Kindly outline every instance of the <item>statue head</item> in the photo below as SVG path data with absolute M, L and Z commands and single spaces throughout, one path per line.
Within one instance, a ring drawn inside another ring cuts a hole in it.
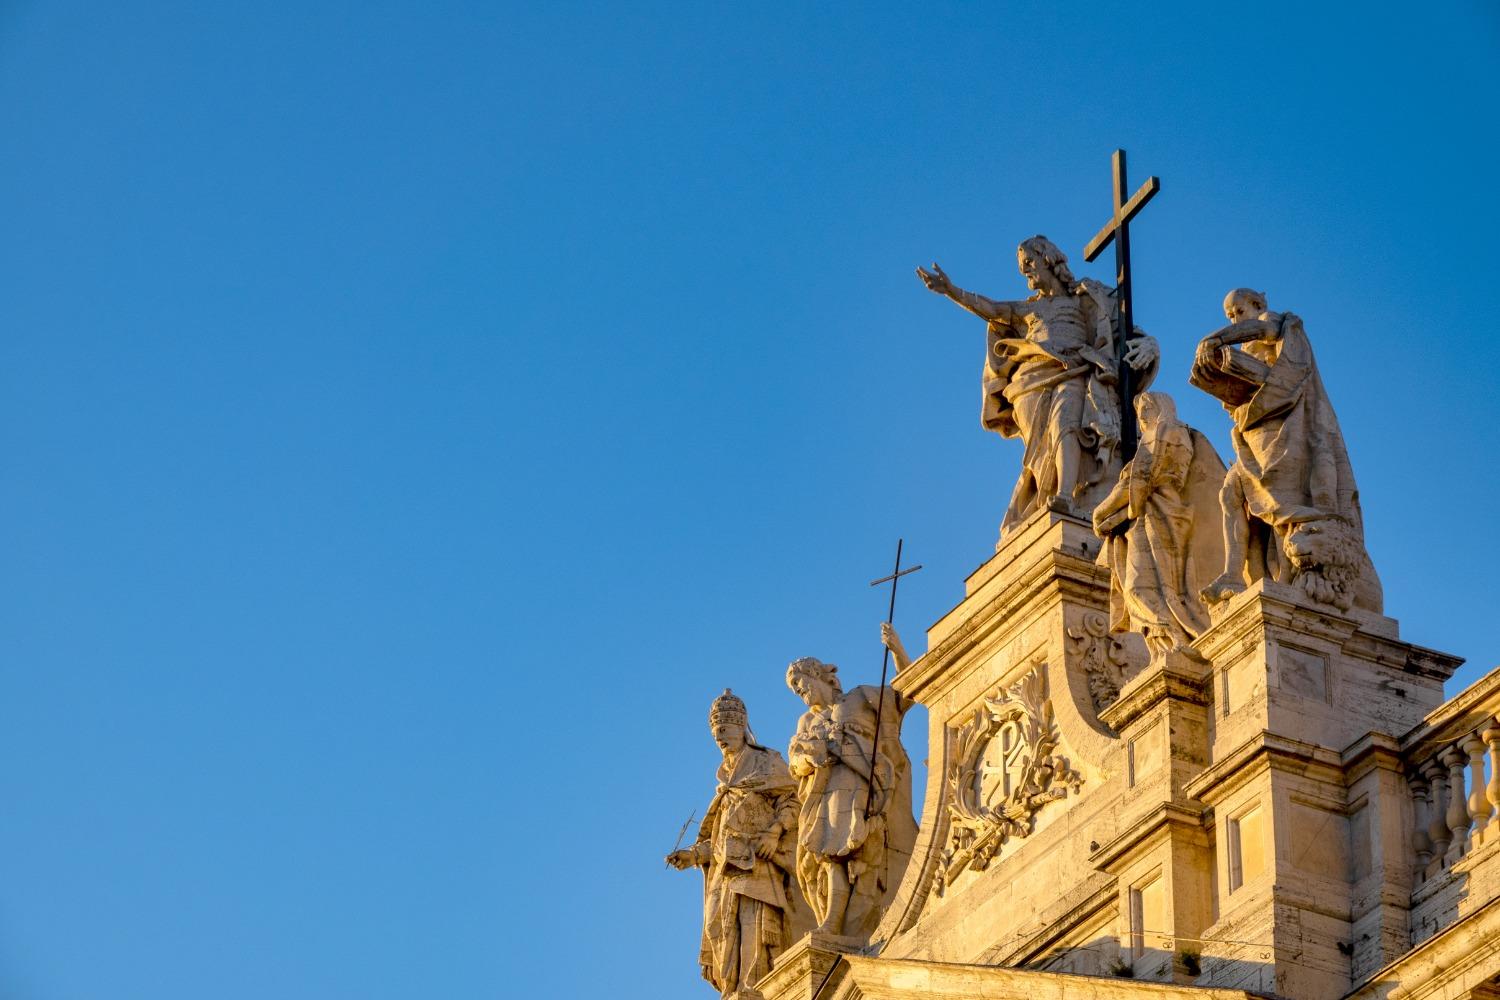
M 835 665 L 825 663 L 813 657 L 803 657 L 792 662 L 787 669 L 787 685 L 810 707 L 836 704 L 842 696 L 842 690 Z
M 1134 405 L 1143 436 L 1149 436 L 1160 424 L 1169 424 L 1177 422 L 1177 417 L 1174 400 L 1167 394 L 1158 392 L 1143 392 L 1136 397 Z
M 1065 254 L 1051 241 L 1043 235 L 1036 235 L 1022 242 L 1018 248 L 1018 265 L 1030 288 L 1045 294 L 1054 294 L 1074 285 L 1075 279 L 1068 266 Z
M 1223 306 L 1226 317 L 1233 323 L 1237 323 L 1256 318 L 1268 310 L 1265 293 L 1248 288 L 1237 288 L 1230 291 L 1224 299 Z
M 709 715 L 710 726 L 715 742 L 725 755 L 737 752 L 748 742 L 748 718 L 745 703 L 727 687 L 725 692 L 713 701 Z

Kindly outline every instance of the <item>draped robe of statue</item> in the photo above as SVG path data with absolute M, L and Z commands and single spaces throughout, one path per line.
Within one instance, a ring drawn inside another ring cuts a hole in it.
M 1290 312 L 1279 314 L 1274 335 L 1247 341 L 1241 349 L 1226 346 L 1195 360 L 1189 382 L 1219 399 L 1233 419 L 1232 438 L 1236 461 L 1227 474 L 1237 479 L 1251 523 L 1248 577 L 1290 582 L 1295 571 L 1284 551 L 1284 539 L 1299 525 L 1336 519 L 1355 551 L 1359 584 L 1352 601 L 1357 605 L 1380 614 L 1383 604 L 1378 577 L 1365 549 L 1363 520 L 1358 490 L 1340 426 L 1322 380 L 1302 320 Z
M 717 791 L 700 825 L 695 849 L 705 875 L 704 918 L 699 960 L 704 978 L 726 996 L 750 986 L 770 971 L 772 963 L 806 921 L 793 879 L 793 835 L 784 833 L 773 858 L 761 859 L 754 853 L 759 838 L 778 822 L 784 831 L 793 831 L 797 820 L 796 784 L 779 752 L 747 742 L 730 763 L 719 766 Z
M 1077 434 L 1080 446 L 1079 492 L 1073 499 L 1086 517 L 1119 467 L 1120 409 L 1116 371 L 1113 290 L 1093 279 L 1082 279 L 1066 294 L 1033 297 L 1025 302 L 1024 330 L 993 320 L 988 325 L 988 352 L 983 377 L 982 425 L 1006 437 L 1021 437 L 1024 443 L 1022 473 L 1014 489 L 1001 529 L 1003 535 L 1046 504 L 1058 491 L 1056 458 L 1062 434 Z M 1137 389 L 1145 389 L 1155 376 L 1157 361 L 1135 374 Z
M 1122 470 L 1116 486 L 1094 512 L 1096 531 L 1104 539 L 1111 573 L 1110 631 L 1140 632 L 1154 653 L 1184 646 L 1208 629 L 1209 618 L 1199 593 L 1221 571 L 1224 561 L 1219 496 L 1226 468 L 1206 436 L 1176 419 L 1175 404 L 1162 393 L 1147 394 L 1156 413 L 1142 419 L 1143 438 L 1133 459 Z
M 799 720 L 789 754 L 793 773 L 797 775 L 799 798 L 797 872 L 804 893 L 820 924 L 829 919 L 830 899 L 827 865 L 840 864 L 846 869 L 851 888 L 841 934 L 863 938 L 875 929 L 885 900 L 909 858 L 917 833 L 912 809 L 911 766 L 900 740 L 901 717 L 912 703 L 885 687 L 885 705 L 880 714 L 881 737 L 876 739 L 877 700 L 883 689 L 862 685 L 843 695 L 834 705 L 810 708 Z M 871 753 L 876 754 L 873 790 L 869 782 Z M 829 753 L 827 743 L 837 748 Z

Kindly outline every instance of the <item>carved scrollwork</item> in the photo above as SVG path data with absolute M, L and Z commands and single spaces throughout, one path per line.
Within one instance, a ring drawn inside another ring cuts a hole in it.
M 1049 694 L 1045 664 L 1038 664 L 1014 684 L 998 689 L 993 697 L 983 699 L 967 721 L 957 730 L 946 776 L 949 805 L 949 838 L 934 880 L 934 890 L 939 896 L 965 869 L 984 870 L 1009 839 L 1028 837 L 1034 828 L 1036 813 L 1047 803 L 1077 792 L 1084 779 L 1058 752 L 1059 735 Z
M 1081 627 L 1068 629 L 1069 640 L 1075 651 L 1081 658 L 1094 708 L 1097 714 L 1117 700 L 1124 679 L 1126 658 L 1120 644 L 1109 634 L 1108 621 L 1103 613 L 1089 612 L 1083 616 Z

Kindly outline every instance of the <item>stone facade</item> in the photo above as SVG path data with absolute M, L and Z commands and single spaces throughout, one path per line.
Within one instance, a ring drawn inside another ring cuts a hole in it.
M 1138 635 L 1111 635 L 1097 624 L 1108 608 L 1110 576 L 1088 523 L 1067 514 L 1043 510 L 1021 525 L 967 582 L 965 600 L 928 630 L 929 651 L 897 676 L 897 692 L 929 708 L 929 778 L 917 843 L 903 881 L 870 942 L 812 937 L 795 944 L 759 986 L 769 1000 L 826 1000 L 857 997 L 1279 997 L 1330 1000 L 1346 997 L 1485 997 L 1500 973 L 1500 815 L 1500 782 L 1487 779 L 1500 752 L 1500 670 L 1446 703 L 1441 688 L 1460 660 L 1401 640 L 1395 620 L 1315 602 L 1300 587 L 1263 579 L 1213 608 L 1211 625 L 1187 653 L 1148 657 Z M 1113 671 L 1118 692 L 1099 680 Z
M 996 552 L 966 580 L 963 600 L 928 629 L 928 653 L 911 661 L 888 622 L 882 634 L 899 667 L 890 687 L 842 690 L 834 667 L 808 657 L 791 663 L 787 681 L 808 706 L 787 754 L 797 787 L 798 891 L 774 899 L 792 917 L 805 897 L 819 922 L 814 931 L 763 949 L 775 962 L 753 983 L 708 976 L 728 996 L 774 1000 L 990 998 L 1277 997 L 1304 1000 L 1500 997 L 1500 669 L 1445 702 L 1458 658 L 1402 641 L 1366 549 L 1358 489 L 1340 428 L 1301 319 L 1269 310 L 1264 293 L 1239 287 L 1223 300 L 1228 325 L 1202 338 L 1192 365 L 1192 383 L 1221 401 L 1230 418 L 1235 461 L 1227 469 L 1203 435 L 1178 421 L 1169 396 L 1143 391 L 1160 359 L 1156 342 L 1120 319 L 1129 312 L 1112 288 L 1074 278 L 1057 246 L 1040 236 L 1021 243 L 1017 260 L 1033 296 L 1001 302 L 957 288 L 937 265 L 918 271 L 924 285 L 987 321 L 983 424 L 1026 446 Z M 913 703 L 928 708 L 928 780 L 920 827 L 912 831 L 900 719 Z M 766 838 L 765 858 L 794 833 L 788 810 Z M 1139 448 L 1119 428 L 1132 411 L 1141 418 Z

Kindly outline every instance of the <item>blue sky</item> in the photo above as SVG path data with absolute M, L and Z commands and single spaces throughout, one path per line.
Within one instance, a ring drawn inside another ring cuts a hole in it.
M 1467 656 L 1460 685 L 1499 661 L 1492 572 L 1496 378 L 1494 130 L 1500 23 L 1494 4 L 1105 6 L 303 3 L 0 5 L 0 343 L 0 666 L 0 998 L 23 1000 L 592 996 L 708 998 L 695 966 L 701 884 L 660 864 L 686 814 L 707 802 L 717 755 L 705 729 L 708 701 L 728 684 L 745 697 L 762 738 L 783 746 L 799 709 L 781 677 L 790 658 L 817 654 L 862 683 L 878 679 L 882 576 L 898 535 L 925 569 L 904 587 L 897 618 L 913 649 L 991 549 L 1021 451 L 978 427 L 982 326 L 920 288 L 911 268 L 936 258 L 962 286 L 1019 297 L 1014 244 L 1044 231 L 1075 256 L 1109 211 L 1108 153 L 1119 144 L 1164 187 L 1135 227 L 1137 318 L 1163 345 L 1162 388 L 1228 453 L 1226 415 L 1185 381 L 1193 343 L 1220 324 L 1224 291 L 1251 284 L 1304 318 L 1348 438 L 1388 604 L 1409 640 Z

